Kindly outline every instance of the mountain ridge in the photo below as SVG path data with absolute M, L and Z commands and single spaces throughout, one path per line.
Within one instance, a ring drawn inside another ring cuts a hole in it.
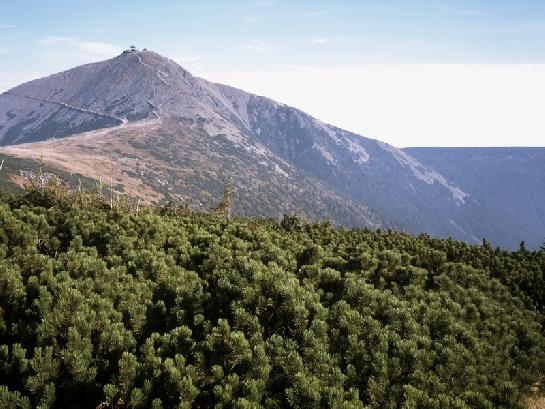
M 379 141 L 361 136 L 325 123 L 295 108 L 227 85 L 217 84 L 195 76 L 171 60 L 150 51 L 138 51 L 100 62 L 89 64 L 20 85 L 0 95 L 0 144 L 2 153 L 25 158 L 42 158 L 67 170 L 86 169 L 87 176 L 107 176 L 106 170 L 93 171 L 93 159 L 103 166 L 118 167 L 116 183 L 132 195 L 154 190 L 152 201 L 184 199 L 200 206 L 211 205 L 221 194 L 222 187 L 229 178 L 236 182 L 241 206 L 236 210 L 239 214 L 278 217 L 280 211 L 299 212 L 312 219 L 325 218 L 346 226 L 393 227 L 412 233 L 429 233 L 478 243 L 490 233 L 490 229 L 474 226 L 480 219 L 491 224 L 482 205 L 468 192 L 440 172 L 418 160 L 405 151 Z M 491 237 L 492 242 L 512 246 L 500 237 Z M 252 203 L 263 203 L 259 209 L 252 209 Z

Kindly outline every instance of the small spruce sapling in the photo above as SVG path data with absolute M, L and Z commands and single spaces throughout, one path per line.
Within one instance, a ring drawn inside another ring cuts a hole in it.
M 232 187 L 230 179 L 224 188 L 222 200 L 220 202 L 214 209 L 214 212 L 219 215 L 222 216 L 228 220 L 230 220 L 231 216 L 231 203 Z

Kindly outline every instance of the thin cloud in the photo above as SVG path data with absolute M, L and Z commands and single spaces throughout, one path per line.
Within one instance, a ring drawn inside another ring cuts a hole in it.
M 307 41 L 310 42 L 308 43 L 319 45 L 324 45 L 330 43 L 330 39 L 327 37 L 316 37 L 318 38 L 313 38 Z
M 306 42 L 310 44 L 318 45 L 318 46 L 330 44 L 336 44 L 349 42 L 351 41 L 351 37 L 339 35 L 331 36 L 327 36 L 323 35 L 321 36 L 317 36 L 312 38 L 306 39 Z
M 312 11 L 308 11 L 298 12 L 297 15 L 308 17 L 312 17 L 325 15 L 327 13 L 324 11 L 318 10 L 314 10 Z
M 246 8 L 251 9 L 269 8 L 275 6 L 277 2 L 276 0 L 262 0 L 250 5 Z
M 84 41 L 75 37 L 55 36 L 48 36 L 38 40 L 38 43 L 45 47 L 67 47 L 75 49 L 84 54 L 100 57 L 108 57 L 119 53 L 120 47 L 112 44 L 93 41 Z
M 0 48 L 0 54 L 7 54 L 8 52 L 8 50 L 4 48 Z
M 478 10 L 472 9 L 459 9 L 461 10 L 456 10 L 451 12 L 450 14 L 457 16 L 476 16 L 482 14 L 482 12 Z
M 530 32 L 540 32 L 545 31 L 545 23 L 521 23 L 523 24 L 519 24 L 512 26 L 513 31 Z
M 0 24 L 0 29 L 11 28 L 16 28 L 17 26 L 13 24 Z
M 257 20 L 257 18 L 252 16 L 249 16 L 244 19 L 244 21 L 245 23 L 252 24 L 256 22 Z
M 107 28 L 89 28 L 85 30 L 85 32 L 93 34 L 100 34 L 111 33 L 112 31 L 111 29 Z
M 242 47 L 243 49 L 255 52 L 267 53 L 271 53 L 272 51 L 270 44 L 256 40 L 252 40 L 249 44 L 247 44 Z

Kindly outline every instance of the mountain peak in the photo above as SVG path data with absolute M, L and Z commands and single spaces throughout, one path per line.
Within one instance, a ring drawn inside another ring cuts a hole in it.
M 152 51 L 132 49 L 124 51 L 118 56 L 108 60 L 84 65 L 43 78 L 28 82 L 7 91 L 1 95 L 3 102 L 0 106 L 0 144 L 5 145 L 65 136 L 81 132 L 113 126 L 144 119 L 183 113 L 188 94 L 192 93 L 195 81 L 192 75 L 172 60 Z
M 393 226 L 416 233 L 424 231 L 435 234 L 456 237 L 476 243 L 484 236 L 505 241 L 517 227 L 501 223 L 505 230 L 499 230 L 497 221 L 508 219 L 508 213 L 500 208 L 493 210 L 496 201 L 476 194 L 472 183 L 461 183 L 458 174 L 423 155 L 424 161 L 416 159 L 410 152 L 326 124 L 295 108 L 227 86 L 194 77 L 175 62 L 153 51 L 131 47 L 112 59 L 86 65 L 23 84 L 0 95 L 0 145 L 26 145 L 1 148 L 4 154 L 36 159 L 42 157 L 50 164 L 98 180 L 113 178 L 126 192 L 151 201 L 184 199 L 202 209 L 211 206 L 230 177 L 236 187 L 236 213 L 278 217 L 285 213 L 298 213 L 302 210 L 312 218 L 328 218 L 343 225 Z M 540 223 L 536 205 L 526 213 L 537 216 L 527 225 Z M 527 200 L 531 204 L 538 195 Z
M 180 69 L 185 72 L 186 70 L 184 69 L 177 63 L 171 59 L 160 54 L 152 50 L 144 49 L 140 50 L 136 49 L 126 49 L 119 55 L 108 61 L 119 63 L 120 62 L 144 63 L 150 66 L 152 70 L 159 69 L 164 69 L 168 71 L 172 70 L 177 73 Z

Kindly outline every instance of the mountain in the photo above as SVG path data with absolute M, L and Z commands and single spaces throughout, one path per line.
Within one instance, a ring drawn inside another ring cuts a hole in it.
M 529 247 L 534 248 L 545 241 L 545 148 L 521 148 L 507 147 L 503 148 L 408 148 L 403 150 L 428 166 L 435 169 L 454 183 L 463 187 L 497 223 L 479 226 L 480 231 L 488 231 L 487 237 L 501 237 L 501 244 L 507 247 L 514 247 L 524 240 Z
M 340 196 L 311 175 L 293 166 L 252 139 L 247 116 L 237 104 L 239 92 L 227 87 L 219 87 L 193 76 L 172 61 L 152 52 L 147 51 L 121 55 L 111 60 L 87 65 L 18 86 L 0 96 L 0 145 L 24 144 L 7 151 L 22 157 L 43 157 L 44 161 L 64 169 L 107 181 L 114 175 L 116 188 L 153 202 L 164 200 L 185 201 L 195 207 L 204 209 L 216 203 L 229 177 L 235 187 L 235 211 L 240 214 L 279 217 L 284 213 L 295 213 L 317 219 L 330 218 L 336 222 L 352 226 L 361 225 L 373 227 L 382 224 L 364 205 Z M 80 133 L 80 138 L 57 139 Z M 272 108 L 279 105 L 269 101 Z
M 235 190 L 233 200 L 235 214 L 279 217 L 284 213 L 296 213 L 312 219 L 327 219 L 346 226 L 391 227 L 413 233 L 426 233 L 479 243 L 484 236 L 496 244 L 513 244 L 492 227 L 499 222 L 464 186 L 406 152 L 382 142 L 364 137 L 324 123 L 295 108 L 227 86 L 197 78 L 171 60 L 150 51 L 136 51 L 105 61 L 86 65 L 18 86 L 0 95 L 0 152 L 13 158 L 42 159 L 47 164 L 65 171 L 113 183 L 116 189 L 152 202 L 169 200 L 182 201 L 202 210 L 217 202 L 227 181 L 231 180 Z

